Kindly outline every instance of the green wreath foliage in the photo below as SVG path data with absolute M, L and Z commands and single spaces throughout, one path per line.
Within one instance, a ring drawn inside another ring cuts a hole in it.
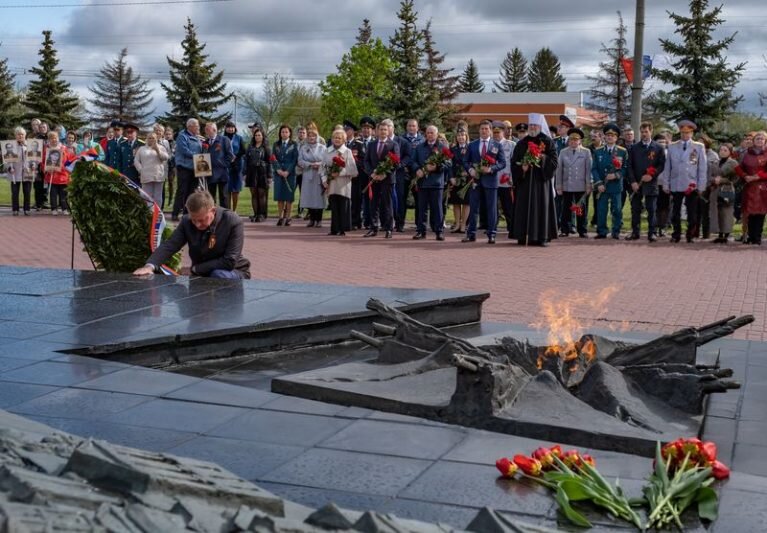
M 68 188 L 68 196 L 72 217 L 77 226 L 86 251 L 94 262 L 97 268 L 112 272 L 131 272 L 144 265 L 151 252 L 149 240 L 149 232 L 152 215 L 145 203 L 137 193 L 124 185 L 118 172 L 99 165 L 95 162 L 81 162 L 75 166 Z M 178 271 L 181 263 L 181 254 L 177 253 L 166 265 Z M 166 226 L 162 236 L 164 241 L 172 232 L 172 228 Z

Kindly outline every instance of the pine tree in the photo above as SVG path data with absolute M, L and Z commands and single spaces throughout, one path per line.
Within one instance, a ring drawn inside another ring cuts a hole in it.
M 194 24 L 187 17 L 186 35 L 181 44 L 183 49 L 183 57 L 180 62 L 167 57 L 169 66 L 170 84 L 160 84 L 166 93 L 167 98 L 172 110 L 159 119 L 164 123 L 173 127 L 176 131 L 183 128 L 188 118 L 196 118 L 204 122 L 212 121 L 220 124 L 230 118 L 230 113 L 217 114 L 220 107 L 232 98 L 232 94 L 226 93 L 226 83 L 222 82 L 224 70 L 216 71 L 217 63 L 206 63 L 208 56 L 203 53 L 206 46 L 198 40 Z
M 595 76 L 586 76 L 593 84 L 589 93 L 597 109 L 606 113 L 621 128 L 631 120 L 631 87 L 622 67 L 622 59 L 626 58 L 629 54 L 626 40 L 627 28 L 624 23 L 621 12 L 617 11 L 619 23 L 616 29 L 616 37 L 608 44 L 603 43 L 600 51 L 607 55 L 606 60 L 599 63 L 600 72 Z
M 117 120 L 134 123 L 140 126 L 146 126 L 146 118 L 155 111 L 146 109 L 151 105 L 152 100 L 151 91 L 148 87 L 148 81 L 142 80 L 140 75 L 134 73 L 132 68 L 126 63 L 127 48 L 123 48 L 114 62 L 105 64 L 97 75 L 93 86 L 88 88 L 96 97 L 87 101 L 95 108 L 95 113 L 91 117 L 91 121 L 104 128 L 113 120 Z
M 414 8 L 414 0 L 401 0 L 400 9 L 397 15 L 401 24 L 389 41 L 389 48 L 394 67 L 390 80 L 391 91 L 390 96 L 382 102 L 382 108 L 391 115 L 397 125 L 404 129 L 407 119 L 414 118 L 422 122 L 428 120 L 429 97 L 430 89 L 421 75 L 420 63 L 424 50 L 423 33 L 417 29 L 417 13 Z
M 527 68 L 527 62 L 519 48 L 515 47 L 512 51 L 508 52 L 501 65 L 500 70 L 500 78 L 498 82 L 494 82 L 495 88 L 502 92 L 523 92 L 528 91 Z
M 381 103 L 389 99 L 391 88 L 391 74 L 394 66 L 389 50 L 379 38 L 364 39 L 365 28 L 370 28 L 368 23 L 364 22 L 356 43 L 342 58 L 337 67 L 337 72 L 328 75 L 319 85 L 322 98 L 321 103 L 322 113 L 332 122 L 337 124 L 345 120 L 357 121 L 363 116 L 379 117 L 382 113 Z
M 664 83 L 674 87 L 668 91 L 660 90 L 651 97 L 652 106 L 670 121 L 685 118 L 695 121 L 701 130 L 706 130 L 734 110 L 743 97 L 735 97 L 733 93 L 745 67 L 745 62 L 730 67 L 724 54 L 733 42 L 737 32 L 723 39 L 714 41 L 711 34 L 725 21 L 720 17 L 722 5 L 707 12 L 708 0 L 690 0 L 690 17 L 668 12 L 675 24 L 683 42 L 677 44 L 668 39 L 660 39 L 662 50 L 677 59 L 665 69 L 652 69 L 652 75 Z
M 425 121 L 433 123 L 439 126 L 446 122 L 450 122 L 455 110 L 451 104 L 459 92 L 458 81 L 460 77 L 451 74 L 454 68 L 442 68 L 446 56 L 437 50 L 431 29 L 431 19 L 426 25 L 423 31 L 424 47 L 424 61 L 423 76 L 430 91 L 429 100 L 429 107 L 424 112 L 422 116 Z
M 47 30 L 42 32 L 44 37 L 42 47 L 38 53 L 41 57 L 37 67 L 32 68 L 31 72 L 38 77 L 29 82 L 25 103 L 28 110 L 26 115 L 28 119 L 38 118 L 43 121 L 47 122 L 52 126 L 60 124 L 69 129 L 78 128 L 84 124 L 74 113 L 79 104 L 79 98 L 71 93 L 69 83 L 60 79 L 61 70 L 56 68 L 58 64 L 57 54 L 51 35 L 51 31 Z
M 483 92 L 485 88 L 479 77 L 479 73 L 478 68 L 473 59 L 470 59 L 459 80 L 459 88 L 460 92 L 469 93 L 476 93 Z
M 20 99 L 14 86 L 15 75 L 10 72 L 7 65 L 7 59 L 0 59 L 0 139 L 12 138 L 13 129 L 20 124 L 21 117 L 20 108 Z
M 358 34 L 356 40 L 356 45 L 366 45 L 370 43 L 372 36 L 372 28 L 370 25 L 370 19 L 364 18 L 362 26 L 358 30 Z
M 566 82 L 561 73 L 561 66 L 557 56 L 548 48 L 545 47 L 538 51 L 532 61 L 528 70 L 528 81 L 529 91 L 536 92 L 561 92 L 566 91 Z

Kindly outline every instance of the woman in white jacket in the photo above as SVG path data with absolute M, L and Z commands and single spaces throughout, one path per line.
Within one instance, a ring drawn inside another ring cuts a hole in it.
M 335 235 L 344 236 L 346 231 L 351 230 L 351 213 L 350 209 L 352 188 L 351 183 L 352 179 L 358 175 L 356 163 L 351 150 L 346 145 L 346 134 L 344 130 L 339 128 L 332 133 L 332 142 L 325 153 L 323 164 L 324 169 L 323 176 L 323 183 L 327 188 L 331 213 L 331 228 L 328 235 Z M 343 160 L 343 166 L 339 163 Z M 337 162 L 333 161 L 338 158 Z
M 134 160 L 134 165 L 140 175 L 141 185 L 147 194 L 153 198 L 158 205 L 162 205 L 162 198 L 164 182 L 166 178 L 166 168 L 165 163 L 169 160 L 169 155 L 165 147 L 158 143 L 157 135 L 154 132 L 148 135 L 146 144 L 137 150 Z

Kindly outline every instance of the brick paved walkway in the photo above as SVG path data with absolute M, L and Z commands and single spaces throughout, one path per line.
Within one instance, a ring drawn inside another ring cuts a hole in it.
M 300 224 L 287 228 L 274 226 L 272 221 L 267 225 L 246 223 L 246 255 L 251 259 L 254 278 L 414 288 L 450 288 L 489 291 L 492 295 L 485 306 L 484 320 L 528 324 L 538 320 L 540 295 L 547 288 L 567 299 L 574 290 L 594 295 L 608 286 L 619 288 L 602 309 L 578 308 L 574 315 L 603 327 L 666 332 L 687 325 L 701 325 L 729 315 L 754 314 L 756 323 L 737 332 L 735 337 L 767 342 L 767 249 L 732 244 L 725 247 L 704 243 L 671 245 L 663 241 L 650 245 L 643 240 L 633 243 L 562 238 L 546 249 L 535 248 L 525 249 L 505 240 L 492 247 L 480 240 L 471 244 L 460 244 L 460 236 L 450 235 L 441 243 L 432 239 L 412 242 L 412 230 L 391 239 L 363 239 L 359 231 L 342 238 L 325 236 L 329 228 L 309 229 Z M 12 217 L 6 209 L 0 212 L 0 264 L 63 268 L 70 267 L 71 229 L 68 218 L 34 214 L 30 217 Z M 81 270 L 93 268 L 77 242 L 74 265 Z

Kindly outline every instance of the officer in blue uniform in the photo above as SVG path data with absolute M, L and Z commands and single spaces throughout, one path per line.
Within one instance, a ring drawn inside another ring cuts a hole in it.
M 599 197 L 597 201 L 597 232 L 596 239 L 606 239 L 608 231 L 607 224 L 608 206 L 612 217 L 611 234 L 613 239 L 619 239 L 622 222 L 621 201 L 621 193 L 623 189 L 623 181 L 627 170 L 628 154 L 626 149 L 617 145 L 620 129 L 616 124 L 611 123 L 603 127 L 605 144 L 594 152 L 594 159 L 592 167 L 592 178 Z
M 418 240 L 426 237 L 426 230 L 427 210 L 430 214 L 437 240 L 443 241 L 444 223 L 443 200 L 443 192 L 452 164 L 451 158 L 446 158 L 443 164 L 437 166 L 427 162 L 434 153 L 441 153 L 445 150 L 449 150 L 448 146 L 438 140 L 438 130 L 436 126 L 431 125 L 426 128 L 425 141 L 417 145 L 412 157 L 411 168 L 417 180 L 418 192 L 417 198 L 419 204 L 418 209 L 417 232 L 413 239 Z

